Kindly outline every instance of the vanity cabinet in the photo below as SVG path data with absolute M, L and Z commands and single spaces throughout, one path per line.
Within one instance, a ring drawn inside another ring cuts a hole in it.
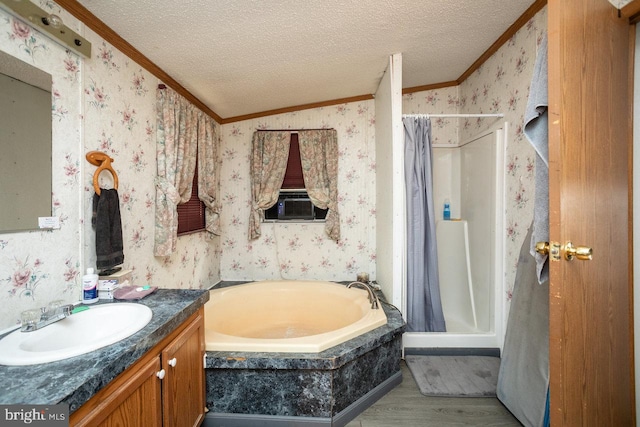
M 198 426 L 204 419 L 205 397 L 204 356 L 205 352 L 203 315 L 202 308 L 196 322 L 192 322 L 161 352 L 162 369 L 167 373 L 162 381 L 163 426 Z
M 203 309 L 201 308 L 178 328 L 100 391 L 70 416 L 70 426 L 199 426 L 204 419 L 205 403 L 205 384 L 203 360 L 205 351 L 204 336 Z

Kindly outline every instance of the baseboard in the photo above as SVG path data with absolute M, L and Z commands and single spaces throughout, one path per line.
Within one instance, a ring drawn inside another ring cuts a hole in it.
M 483 356 L 500 357 L 500 348 L 452 348 L 438 347 L 436 348 L 404 348 L 404 355 L 419 355 L 442 356 Z
M 202 426 L 207 427 L 328 427 L 343 427 L 378 400 L 402 382 L 402 373 L 399 371 L 373 389 L 332 418 L 326 417 L 281 416 L 227 413 L 207 413 Z
M 402 382 L 402 374 L 400 370 L 373 389 L 333 417 L 333 422 L 332 427 L 343 427 L 355 418 L 394 388 Z
M 245 414 L 208 413 L 205 417 L 202 427 L 297 427 L 331 427 L 331 418 L 288 416 L 261 415 Z

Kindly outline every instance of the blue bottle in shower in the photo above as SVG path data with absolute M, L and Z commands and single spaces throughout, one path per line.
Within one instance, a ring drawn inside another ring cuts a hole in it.
M 450 210 L 450 204 L 449 199 L 445 199 L 444 204 L 443 215 L 443 219 L 445 220 L 449 220 L 451 219 Z

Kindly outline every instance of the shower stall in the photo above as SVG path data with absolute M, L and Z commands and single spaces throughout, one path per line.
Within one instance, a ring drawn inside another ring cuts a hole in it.
M 501 122 L 488 130 L 456 146 L 434 144 L 432 149 L 433 167 L 433 194 L 436 213 L 436 233 L 441 301 L 447 329 L 447 332 L 406 332 L 403 339 L 403 348 L 502 348 L 504 333 L 504 241 L 505 237 L 504 216 L 504 183 L 505 165 L 504 154 L 507 123 Z M 443 220 L 443 208 L 446 200 L 450 205 L 450 220 Z

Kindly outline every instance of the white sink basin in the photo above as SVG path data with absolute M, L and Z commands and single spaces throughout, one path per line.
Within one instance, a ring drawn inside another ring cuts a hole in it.
M 108 345 L 115 343 L 133 334 L 148 324 L 152 317 L 152 310 L 145 305 L 132 303 L 114 303 L 90 307 L 89 309 L 72 315 L 57 322 L 32 332 L 15 331 L 0 340 L 0 364 L 7 365 L 31 365 L 56 361 L 87 353 Z

